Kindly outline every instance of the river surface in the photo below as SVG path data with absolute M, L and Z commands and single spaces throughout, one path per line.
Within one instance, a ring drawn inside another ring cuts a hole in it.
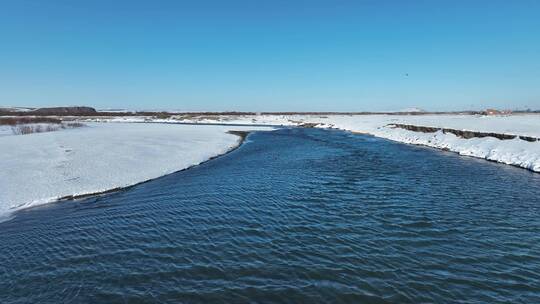
M 525 170 L 421 147 L 410 146 L 372 137 L 337 131 L 310 129 L 282 129 L 277 131 L 253 133 L 239 149 L 199 166 L 115 193 L 76 201 L 61 202 L 19 212 L 13 220 L 0 224 L 0 303 L 245 303 L 540 303 L 540 175 Z

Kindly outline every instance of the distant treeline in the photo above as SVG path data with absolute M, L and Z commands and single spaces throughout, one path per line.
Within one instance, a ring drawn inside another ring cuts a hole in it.
M 35 124 L 39 123 L 60 124 L 61 120 L 53 118 L 47 117 L 7 117 L 3 118 L 0 118 L 0 125 L 5 125 L 14 126 L 20 124 L 28 124 L 35 123 Z
M 236 111 L 214 112 L 175 112 L 155 111 L 117 112 L 97 111 L 93 108 L 89 107 L 55 107 L 53 108 L 44 108 L 28 111 L 15 111 L 7 109 L 0 109 L 0 116 L 101 116 L 105 117 L 110 116 L 151 116 L 161 118 L 167 118 L 173 115 L 198 116 L 207 116 L 226 115 L 230 116 L 253 115 L 261 114 L 264 115 L 373 115 L 377 114 L 396 115 L 410 115 L 451 114 L 474 115 L 483 115 L 488 114 L 484 111 L 450 111 L 428 112 L 242 112 Z M 512 113 L 540 113 L 540 110 L 528 110 L 526 111 L 515 111 Z
M 33 110 L 25 111 L 18 111 L 6 109 L 0 109 L 0 116 L 89 116 L 94 115 L 98 113 L 95 109 L 91 107 L 78 106 L 76 107 L 61 107 L 41 108 Z

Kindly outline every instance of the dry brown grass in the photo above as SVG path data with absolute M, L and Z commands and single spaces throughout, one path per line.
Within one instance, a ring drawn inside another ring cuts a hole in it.
M 13 135 L 23 135 L 35 133 L 39 133 L 57 131 L 61 129 L 65 129 L 82 127 L 86 126 L 84 124 L 77 122 L 63 123 L 58 120 L 45 120 L 40 119 L 36 120 L 16 120 L 15 124 L 12 120 L 8 120 L 4 125 L 10 125 Z M 31 123 L 26 123 L 27 121 L 31 121 Z
M 2 117 L 4 118 L 0 118 L 0 125 L 6 125 L 15 126 L 21 124 L 43 123 L 60 124 L 61 124 L 61 120 L 53 118 L 43 117 Z
M 71 123 L 66 123 L 62 125 L 65 129 L 65 127 L 72 128 L 84 127 L 85 125 L 83 123 L 75 122 L 69 122 Z

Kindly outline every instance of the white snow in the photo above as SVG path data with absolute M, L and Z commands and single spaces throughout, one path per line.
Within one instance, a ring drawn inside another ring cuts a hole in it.
M 529 142 L 517 138 L 509 140 L 502 140 L 492 137 L 475 138 L 467 139 L 461 138 L 451 133 L 443 133 L 441 130 L 434 133 L 428 133 L 416 132 L 400 129 L 381 128 L 373 132 L 373 135 L 409 144 L 423 145 L 447 150 L 468 156 L 476 157 L 525 168 L 533 171 L 540 172 L 540 142 Z
M 239 136 L 225 133 L 229 130 L 270 130 L 271 128 L 213 126 L 199 126 L 163 124 L 90 123 L 87 127 L 44 133 L 39 133 L 17 136 L 0 136 L 0 218 L 6 219 L 16 210 L 50 202 L 66 196 L 87 194 L 101 192 L 120 187 L 125 187 L 162 176 L 198 164 L 218 155 L 223 154 L 237 145 L 239 141 Z
M 453 134 L 440 131 L 433 133 L 424 133 L 389 127 L 390 123 L 397 123 L 445 128 L 483 132 L 503 133 L 508 134 L 540 137 L 540 116 L 532 115 L 501 117 L 491 117 L 456 115 L 403 116 L 383 115 L 375 116 L 339 116 L 322 119 L 323 125 L 351 131 L 371 134 L 375 136 L 409 144 L 423 145 L 456 152 L 462 155 L 477 157 L 525 168 L 533 171 L 540 172 L 540 141 L 530 142 L 517 138 L 510 140 L 502 140 L 492 137 L 464 139 Z
M 388 126 L 395 123 L 482 132 L 497 133 L 540 138 L 540 114 L 522 114 L 505 116 L 453 115 L 447 115 L 270 115 L 222 116 L 217 119 L 208 118 L 200 119 L 193 117 L 187 119 L 175 118 L 187 122 L 254 124 L 289 125 L 298 125 L 304 123 L 317 123 L 319 128 L 334 128 L 367 134 L 409 144 L 423 145 L 456 152 L 462 155 L 477 157 L 525 168 L 533 171 L 540 172 L 540 141 L 534 142 L 525 141 L 517 138 L 512 140 L 502 140 L 492 137 L 464 139 L 449 133 L 438 132 L 430 133 L 415 132 Z
M 0 106 L 0 110 L 6 111 L 21 112 L 28 112 L 34 110 L 34 108 L 22 107 L 18 107 L 2 106 L 1 108 Z
M 11 126 L 5 125 L 0 125 L 0 136 L 6 136 L 13 135 L 13 132 Z
M 440 131 L 432 133 L 415 132 L 389 126 L 394 123 L 485 132 L 501 133 L 526 136 L 540 137 L 540 114 L 503 116 L 445 115 L 266 115 L 176 116 L 166 119 L 156 119 L 149 117 L 91 118 L 97 121 L 107 121 L 116 123 L 88 123 L 88 127 L 53 132 L 14 136 L 1 136 L 9 131 L 0 128 L 0 216 L 6 217 L 15 210 L 49 202 L 65 196 L 94 193 L 131 185 L 177 171 L 200 163 L 212 157 L 226 152 L 238 143 L 238 138 L 225 132 L 229 130 L 268 130 L 272 128 L 248 126 L 194 125 L 143 123 L 122 123 L 147 121 L 176 123 L 180 122 L 214 124 L 279 125 L 295 126 L 305 123 L 316 123 L 319 128 L 334 128 L 372 135 L 408 144 L 423 145 L 456 152 L 462 155 L 477 157 L 517 166 L 540 172 L 540 141 L 530 142 L 519 139 L 503 140 L 492 137 L 464 139 L 453 134 Z

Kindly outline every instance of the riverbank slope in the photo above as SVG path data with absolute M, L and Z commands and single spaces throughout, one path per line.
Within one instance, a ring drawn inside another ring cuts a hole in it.
M 185 114 L 183 115 L 173 115 L 167 118 L 141 117 L 94 118 L 103 121 L 145 121 L 179 123 L 212 124 L 244 124 L 297 126 L 340 129 L 358 133 L 368 134 L 408 144 L 423 145 L 457 153 L 461 155 L 470 156 L 520 167 L 540 173 L 540 139 L 540 114 L 497 115 L 493 116 L 464 114 L 380 115 L 371 114 L 367 115 L 354 114 L 348 115 L 314 114 L 268 115 L 215 115 L 203 114 L 199 115 Z
M 126 187 L 190 167 L 227 152 L 236 147 L 240 141 L 239 136 L 228 131 L 257 130 L 270 130 L 270 128 L 214 126 L 197 126 L 162 124 L 91 124 L 85 127 L 63 131 L 0 137 L 0 216 L 4 219 L 17 210 L 50 202 L 66 197 L 104 192 L 113 189 Z

